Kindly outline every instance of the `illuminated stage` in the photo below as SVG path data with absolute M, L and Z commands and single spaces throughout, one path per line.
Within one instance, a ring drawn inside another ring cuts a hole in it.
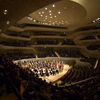
M 66 74 L 71 67 L 67 64 L 64 64 L 64 68 L 62 72 L 59 72 L 59 74 L 47 76 L 43 76 L 43 77 L 40 76 L 38 77 L 43 79 L 41 80 L 47 80 L 45 81 L 49 83 L 50 82 L 54 82 L 58 80 Z
M 46 76 L 47 75 L 43 76 L 39 75 L 39 79 L 40 78 L 43 80 L 47 80 L 45 81 L 49 83 L 50 82 L 54 83 L 58 81 L 59 81 L 59 79 L 65 75 L 71 67 L 70 65 L 69 67 L 70 63 L 74 62 L 73 61 L 72 57 L 71 59 L 69 58 L 64 58 L 58 57 L 60 58 L 56 57 L 47 57 L 45 58 L 33 58 L 27 59 L 17 60 L 13 62 L 16 64 L 18 64 L 18 62 L 22 61 L 20 62 L 29 61 L 33 60 L 31 61 L 42 60 L 54 60 L 65 61 L 67 64 L 64 64 L 64 67 L 62 71 L 58 73 L 54 74 L 56 75 L 52 75 Z M 68 62 L 66 62 L 66 61 L 67 61 Z

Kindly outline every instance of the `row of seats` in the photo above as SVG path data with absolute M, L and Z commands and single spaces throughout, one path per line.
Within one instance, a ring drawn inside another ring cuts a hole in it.
M 65 76 L 61 78 L 63 79 L 60 79 L 64 82 L 62 83 L 67 83 L 76 82 L 87 78 L 92 76 L 94 73 L 94 71 L 92 67 L 84 66 L 72 66 L 72 68 L 68 70 L 69 71 L 65 74 L 67 75 L 63 75 Z
M 24 69 L 17 66 L 12 63 L 12 59 L 11 59 L 7 56 L 2 55 L 1 57 L 0 55 L 0 74 L 0 91 L 1 96 L 3 92 L 1 90 L 2 90 L 1 88 L 4 88 L 3 85 L 4 84 L 6 84 L 6 88 L 5 88 L 7 91 L 10 90 L 12 90 L 8 92 L 11 92 L 15 93 L 19 100 L 99 100 L 100 98 L 100 76 L 98 72 L 98 76 L 96 73 L 92 74 L 92 76 L 96 76 L 91 80 L 90 80 L 80 83 L 74 85 L 66 86 L 62 87 L 54 86 L 50 83 L 46 83 L 46 81 L 44 81 L 38 78 L 38 76 L 36 75 L 30 70 L 26 68 Z M 66 80 L 68 78 L 67 82 L 71 80 L 71 82 L 77 79 L 78 81 L 78 78 L 74 79 L 75 77 L 73 76 L 75 71 L 75 76 L 80 78 L 83 79 L 85 78 L 81 78 L 83 76 L 80 76 L 82 74 L 84 76 L 83 74 L 85 73 L 86 77 L 89 75 L 87 74 L 90 71 L 90 73 L 93 73 L 91 72 L 93 69 L 84 67 L 86 68 L 77 66 L 73 66 L 73 68 L 69 70 L 69 76 L 66 76 L 68 77 L 63 80 Z M 81 73 L 79 75 L 77 73 Z M 3 71 L 1 71 L 2 68 Z M 89 73 L 90 77 L 91 75 Z M 88 69 L 88 71 L 86 70 Z M 5 91 L 4 89 L 3 91 Z M 13 88 L 15 89 L 12 89 Z

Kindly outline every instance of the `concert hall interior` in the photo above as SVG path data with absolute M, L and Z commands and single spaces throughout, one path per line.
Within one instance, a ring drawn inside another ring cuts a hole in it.
M 100 41 L 100 12 L 99 14 L 100 6 L 100 0 L 0 0 L 0 100 L 100 100 Z

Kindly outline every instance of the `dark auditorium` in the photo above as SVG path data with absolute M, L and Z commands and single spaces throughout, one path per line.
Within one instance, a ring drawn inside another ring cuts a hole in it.
M 100 12 L 99 14 L 100 6 L 100 0 L 0 0 L 0 100 L 100 100 L 100 41 Z

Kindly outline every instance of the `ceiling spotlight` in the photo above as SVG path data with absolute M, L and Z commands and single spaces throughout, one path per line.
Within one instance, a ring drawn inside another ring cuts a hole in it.
M 51 13 L 51 10 L 49 10 L 49 13 Z
M 10 23 L 10 21 L 7 21 L 6 24 L 9 25 Z
M 42 17 L 44 15 L 39 15 Z
M 42 13 L 43 14 L 44 14 L 43 10 Z
M 46 16 L 45 16 L 46 18 L 48 17 Z
M 50 13 L 49 15 L 51 16 L 53 14 Z
M 44 9 L 47 10 L 47 8 Z
M 29 20 L 33 20 L 33 18 L 29 16 L 27 17 Z
M 33 21 L 36 22 L 35 18 Z
M 95 21 L 92 22 L 95 23 Z
M 38 13 L 41 14 L 41 12 Z
M 53 16 L 49 17 L 52 18 L 52 17 Z
M 55 18 L 57 17 L 55 16 L 54 16 Z
M 3 13 L 5 14 L 3 15 L 5 15 L 9 12 L 5 9 Z
M 58 14 L 61 14 L 60 10 L 59 12 L 58 10 Z
M 55 7 L 55 4 L 53 4 L 52 7 Z

